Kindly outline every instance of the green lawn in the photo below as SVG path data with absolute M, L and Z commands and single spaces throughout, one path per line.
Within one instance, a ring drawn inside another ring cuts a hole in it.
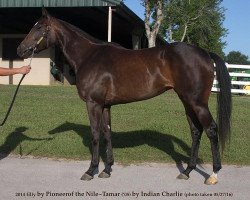
M 86 111 L 85 103 L 79 99 L 75 87 L 71 86 L 56 86 L 52 87 L 40 86 L 21 86 L 21 87 L 12 111 L 6 124 L 0 128 L 0 153 L 11 154 L 29 155 L 45 157 L 75 159 L 86 160 L 90 159 L 90 151 L 89 146 L 91 137 L 89 123 Z M 114 150 L 115 161 L 124 164 L 146 162 L 176 162 L 181 160 L 186 162 L 189 156 L 191 141 L 190 133 L 183 106 L 174 92 L 170 91 L 151 100 L 112 107 L 112 128 L 113 132 L 112 139 Z M 244 96 L 233 96 L 233 109 L 232 132 L 231 143 L 226 149 L 223 158 L 223 163 L 250 165 L 250 147 L 249 143 L 250 139 L 250 97 Z M 6 111 L 15 89 L 15 86 L 6 86 L 0 85 L 0 120 L 4 117 Z M 211 154 L 209 142 L 205 134 L 203 134 L 200 150 L 200 162 L 211 163 Z M 210 109 L 214 114 L 216 109 L 215 104 L 216 100 L 215 95 L 212 95 L 210 101 Z M 102 151 L 101 155 L 104 156 L 104 144 L 102 143 L 101 147 Z

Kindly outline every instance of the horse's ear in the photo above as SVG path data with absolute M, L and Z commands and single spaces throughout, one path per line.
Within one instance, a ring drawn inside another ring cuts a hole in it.
M 42 16 L 47 18 L 48 16 L 49 18 L 49 13 L 48 12 L 43 5 L 42 10 Z

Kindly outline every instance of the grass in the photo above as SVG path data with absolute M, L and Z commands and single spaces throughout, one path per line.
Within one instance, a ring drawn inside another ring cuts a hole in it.
M 18 96 L 8 120 L 4 126 L 0 128 L 0 153 L 5 154 L 16 154 L 24 156 L 29 155 L 43 157 L 74 159 L 86 160 L 90 160 L 90 143 L 91 137 L 89 123 L 85 103 L 79 99 L 75 87 L 71 86 L 56 86 L 52 87 L 42 86 L 21 86 Z M 125 164 L 145 162 L 175 162 L 182 161 L 187 162 L 189 157 L 191 142 L 190 133 L 183 106 L 174 92 L 170 91 L 160 96 L 146 101 L 116 106 L 112 107 L 112 128 L 113 132 L 112 139 L 114 150 L 115 161 L 121 163 Z M 250 125 L 249 121 L 250 117 L 250 97 L 244 96 L 233 96 L 232 136 L 230 145 L 227 148 L 223 156 L 223 163 L 233 164 L 250 165 Z M 0 85 L 0 118 L 2 120 L 15 90 L 15 86 L 6 86 Z M 206 134 L 203 134 L 201 144 L 199 156 L 201 162 L 208 163 L 212 162 L 210 147 Z M 210 108 L 214 117 L 216 109 L 216 96 L 211 94 L 210 103 Z M 101 156 L 104 157 L 104 145 L 102 141 L 101 148 Z

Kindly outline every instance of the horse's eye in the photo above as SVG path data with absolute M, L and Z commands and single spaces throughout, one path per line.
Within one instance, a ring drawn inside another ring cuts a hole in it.
M 37 28 L 38 30 L 42 28 L 43 27 L 39 25 L 38 27 L 37 25 Z

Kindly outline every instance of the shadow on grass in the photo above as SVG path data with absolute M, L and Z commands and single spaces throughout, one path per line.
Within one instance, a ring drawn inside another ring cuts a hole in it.
M 187 156 L 183 155 L 176 151 L 174 145 L 176 144 L 180 146 L 183 150 L 188 156 L 190 152 L 190 147 L 184 142 L 178 138 L 174 136 L 160 133 L 160 132 L 148 130 L 141 130 L 143 131 L 119 132 L 112 132 L 112 144 L 113 148 L 121 148 L 134 147 L 146 144 L 150 146 L 158 149 L 164 152 L 170 156 L 175 162 L 179 170 L 182 171 L 184 170 L 182 163 L 186 163 L 190 160 Z M 91 131 L 89 126 L 72 123 L 69 122 L 65 122 L 52 130 L 48 132 L 55 137 L 59 134 L 61 134 L 64 132 L 72 130 L 76 133 L 82 138 L 83 144 L 89 148 L 91 153 L 91 135 L 90 133 Z M 102 143 L 101 142 L 100 152 L 100 156 L 105 163 L 105 149 Z M 144 153 L 147 154 L 147 152 Z
M 174 145 L 176 144 L 181 147 L 181 148 L 189 157 L 191 149 L 187 144 L 178 138 L 172 135 L 160 133 L 160 132 L 149 130 L 143 130 L 141 131 L 119 132 L 112 132 L 112 144 L 113 148 L 123 148 L 134 147 L 146 144 L 150 146 L 158 149 L 164 152 L 170 156 L 174 160 L 179 171 L 182 172 L 184 171 L 183 163 L 188 163 L 189 159 L 190 158 L 176 151 Z M 83 144 L 88 147 L 91 153 L 91 130 L 89 126 L 67 122 L 65 122 L 57 127 L 50 131 L 49 132 L 50 135 L 53 135 L 53 137 L 56 137 L 64 132 L 69 131 L 73 131 L 79 135 L 82 139 Z M 103 161 L 106 162 L 105 149 L 104 144 L 100 142 L 100 155 Z M 194 170 L 206 179 L 210 176 L 201 169 L 197 168 Z M 203 163 L 202 159 L 198 159 L 198 164 Z M 147 152 L 144 153 L 147 154 Z
M 134 147 L 146 144 L 150 146 L 158 149 L 164 152 L 170 156 L 175 162 L 180 172 L 183 172 L 184 170 L 182 163 L 187 163 L 190 159 L 186 156 L 181 154 L 175 150 L 174 145 L 176 144 L 181 147 L 184 152 L 188 155 L 190 155 L 190 147 L 184 142 L 178 138 L 174 136 L 166 134 L 163 134 L 159 132 L 150 130 L 141 130 L 143 131 L 120 132 L 112 132 L 112 142 L 113 148 L 123 148 Z M 29 129 L 26 127 L 21 127 L 17 128 L 11 133 L 7 137 L 4 144 L 0 146 L 0 160 L 6 157 L 15 149 L 19 146 L 19 155 L 23 156 L 22 142 L 27 141 L 39 141 L 43 140 L 45 141 L 51 140 L 60 134 L 64 132 L 72 130 L 76 133 L 82 138 L 83 144 L 89 148 L 91 153 L 91 135 L 90 133 L 91 131 L 89 126 L 67 122 L 65 122 L 52 130 L 48 133 L 54 137 L 51 137 L 42 139 L 40 138 L 30 138 L 23 133 Z M 100 153 L 101 159 L 105 162 L 106 158 L 105 153 L 105 149 L 103 143 L 101 143 Z M 206 177 L 210 176 L 201 170 L 196 169 L 196 171 L 206 178 Z M 43 144 L 43 142 L 34 149 L 30 150 L 30 152 L 24 155 L 29 155 Z M 202 162 L 202 160 L 199 161 Z
M 0 146 L 0 160 L 6 157 L 15 149 L 19 146 L 19 155 L 22 156 L 23 156 L 23 151 L 22 142 L 27 141 L 35 141 L 48 140 L 48 139 L 32 138 L 25 135 L 24 132 L 28 130 L 28 128 L 26 127 L 18 127 L 6 137 L 6 139 L 3 145 Z M 25 155 L 29 155 L 33 150 L 29 153 L 25 153 Z M 50 139 L 52 138 L 48 138 Z

